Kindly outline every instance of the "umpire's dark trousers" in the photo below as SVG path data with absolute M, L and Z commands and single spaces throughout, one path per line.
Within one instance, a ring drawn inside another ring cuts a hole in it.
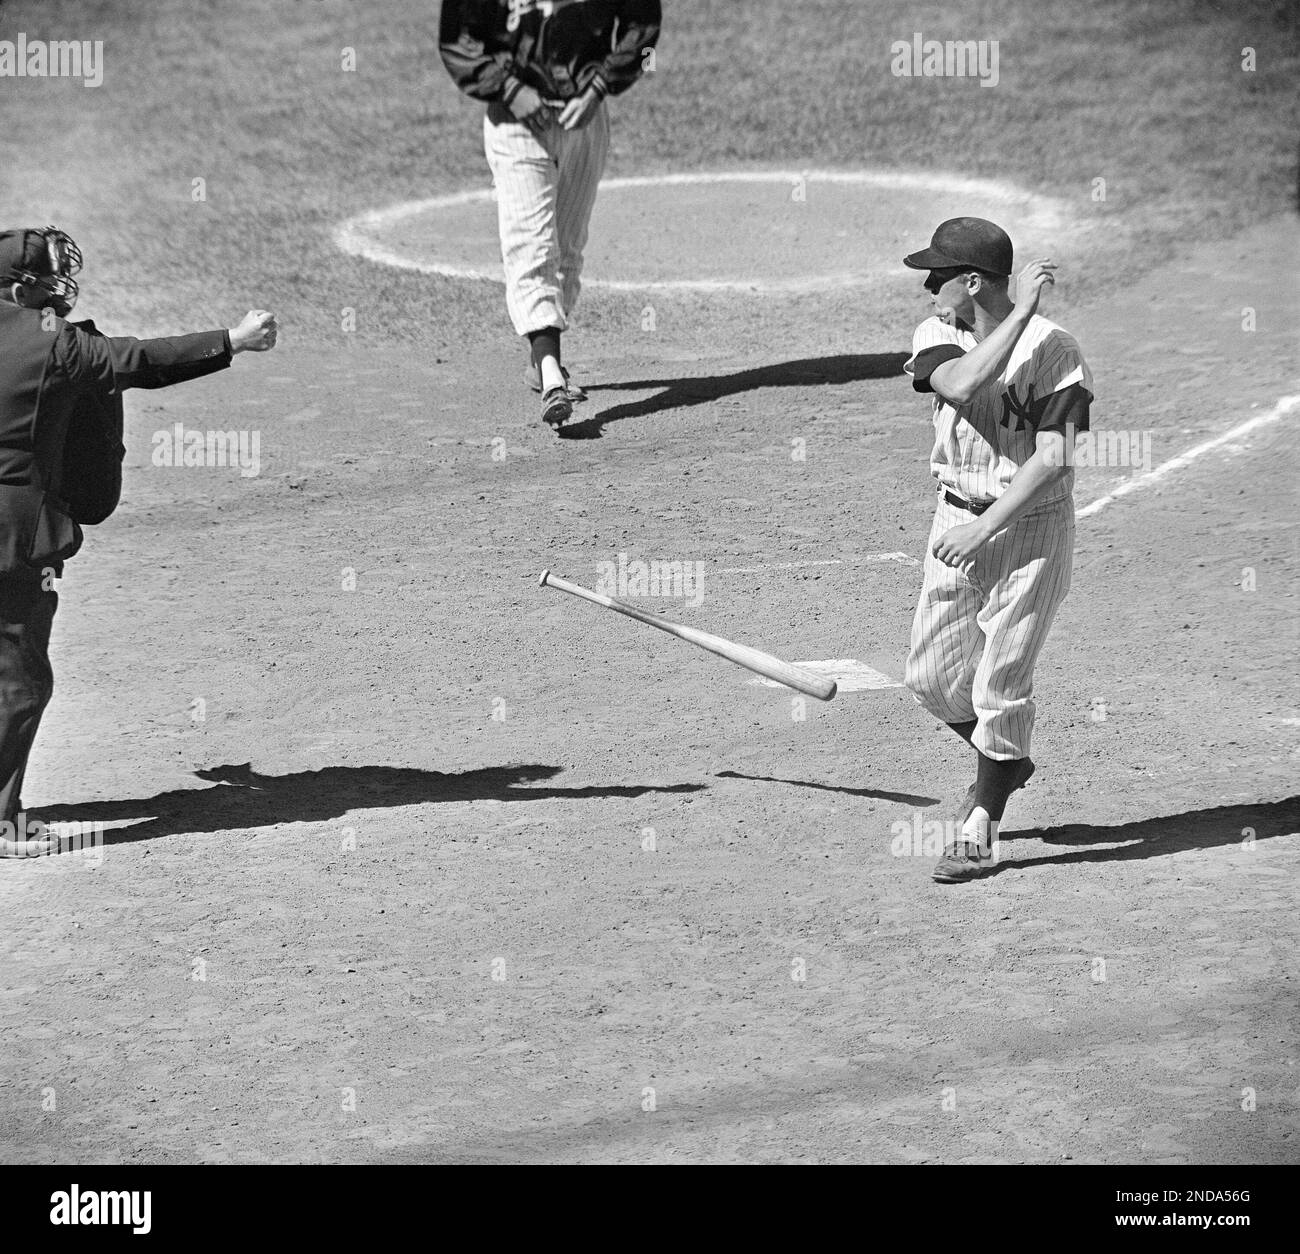
M 13 823 L 22 806 L 21 790 L 27 762 L 43 712 L 53 692 L 53 675 L 48 653 L 52 623 L 58 600 L 56 592 L 43 589 L 40 571 L 30 574 L 0 574 L 0 819 Z

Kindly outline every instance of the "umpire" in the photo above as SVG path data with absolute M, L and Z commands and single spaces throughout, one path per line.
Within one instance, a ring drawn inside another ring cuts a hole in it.
M 21 798 L 23 778 L 40 719 L 54 687 L 47 647 L 58 598 L 52 584 L 83 541 L 82 525 L 102 523 L 115 509 L 120 495 L 124 421 L 121 393 L 129 387 L 158 388 L 210 374 L 229 366 L 234 352 L 272 349 L 278 333 L 272 314 L 253 310 L 234 329 L 147 340 L 104 337 L 91 322 L 71 323 L 65 320 L 77 298 L 81 252 L 67 234 L 52 227 L 0 231 L 0 856 L 27 856 L 54 851 L 53 839 L 24 840 L 28 827 Z

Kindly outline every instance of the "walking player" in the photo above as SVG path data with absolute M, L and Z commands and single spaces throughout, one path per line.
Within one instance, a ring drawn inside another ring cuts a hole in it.
M 64 321 L 76 299 L 81 252 L 64 232 L 48 227 L 0 232 L 0 857 L 53 853 L 55 842 L 26 820 L 20 793 L 30 751 L 54 682 L 47 649 L 58 597 L 52 583 L 82 544 L 81 524 L 99 524 L 113 512 L 120 494 L 123 427 L 122 390 L 130 387 L 157 388 L 207 375 L 229 366 L 233 353 L 273 348 L 278 333 L 272 314 L 251 311 L 236 328 L 161 339 L 105 338 L 88 322 L 75 324 Z
M 487 104 L 483 140 L 495 187 L 508 312 L 516 332 L 530 341 L 530 364 L 524 375 L 534 391 L 542 392 L 542 421 L 558 429 L 587 394 L 571 384 L 561 361 L 561 336 L 578 300 L 589 222 L 611 139 L 605 96 L 623 93 L 642 75 L 646 55 L 659 37 L 661 0 L 442 0 L 439 52 L 460 90 Z
M 996 858 L 997 831 L 1009 796 L 1034 773 L 1029 746 L 1034 723 L 1033 670 L 1056 611 L 1069 589 L 1074 536 L 1073 447 L 1075 433 L 1088 430 L 1093 378 L 1072 336 L 1036 312 L 1043 289 L 1054 282 L 1055 263 L 1037 259 L 1021 271 L 1011 300 L 1012 242 L 1002 229 L 983 219 L 964 217 L 941 223 L 928 248 L 904 258 L 906 266 L 928 272 L 925 283 L 936 312 L 915 330 L 912 356 L 904 367 L 917 391 L 933 393 L 934 444 L 930 463 L 939 494 L 906 668 L 906 684 L 921 704 L 976 749 L 977 773 L 957 819 L 955 836 L 933 874 L 940 883 L 976 879 Z

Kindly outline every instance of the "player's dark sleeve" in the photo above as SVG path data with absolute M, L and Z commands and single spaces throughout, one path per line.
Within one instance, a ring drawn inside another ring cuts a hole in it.
M 932 393 L 934 389 L 929 380 L 935 369 L 944 362 L 965 356 L 965 350 L 954 344 L 939 344 L 922 350 L 917 354 L 913 363 L 913 385 L 915 392 Z
M 590 84 L 602 95 L 619 95 L 633 85 L 642 74 L 644 52 L 655 45 L 659 36 L 662 20 L 661 0 L 624 0 L 619 6 L 617 37 L 612 50 L 602 62 Z
M 523 84 L 513 73 L 513 59 L 505 50 L 488 51 L 493 48 L 498 5 L 480 0 L 443 0 L 440 15 L 439 51 L 443 63 L 459 90 L 476 99 L 486 102 L 509 102 Z
M 76 389 L 105 395 L 131 388 L 154 389 L 196 379 L 228 367 L 232 356 L 228 333 L 222 330 L 144 340 L 127 337 L 106 337 L 95 332 L 69 327 L 71 338 L 62 337 L 59 346 L 62 367 Z
M 1030 421 L 1035 432 L 1059 432 L 1063 434 L 1070 428 L 1077 433 L 1089 430 L 1090 408 L 1093 396 L 1082 384 L 1074 383 L 1037 400 L 1029 408 Z

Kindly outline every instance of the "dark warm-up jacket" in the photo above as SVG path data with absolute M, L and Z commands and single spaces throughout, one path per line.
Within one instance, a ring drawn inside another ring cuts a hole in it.
M 661 0 L 443 0 L 440 17 L 440 51 L 444 64 L 461 91 L 483 102 L 508 104 L 525 84 L 548 100 L 568 100 L 592 85 L 601 96 L 621 94 L 641 76 L 644 67 L 643 54 L 657 42 L 661 23 Z

